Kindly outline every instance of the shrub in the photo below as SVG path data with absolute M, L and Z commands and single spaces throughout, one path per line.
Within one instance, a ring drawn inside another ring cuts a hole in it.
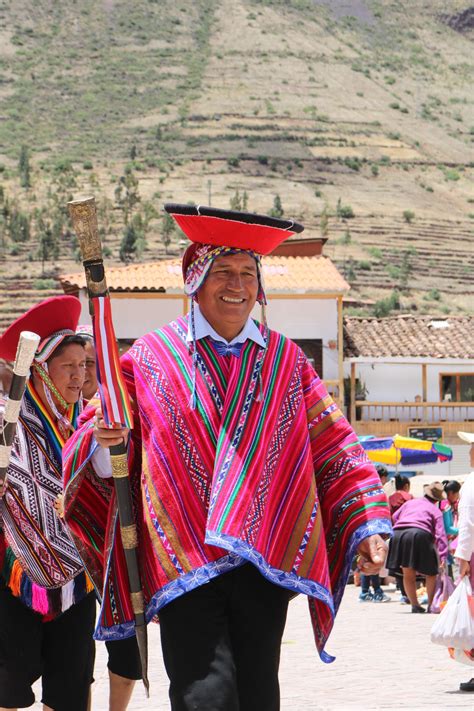
M 355 217 L 355 214 L 352 207 L 349 205 L 340 205 L 339 210 L 339 217 L 343 219 L 351 219 Z
M 357 171 L 359 171 L 361 166 L 361 162 L 359 158 L 355 157 L 346 157 L 344 160 L 344 164 L 352 170 Z
M 373 247 L 368 248 L 368 253 L 375 259 L 380 260 L 383 258 L 383 254 L 381 250 L 379 248 Z
M 455 169 L 447 169 L 444 171 L 445 179 L 445 180 L 450 181 L 457 181 L 460 179 L 460 175 L 458 171 Z
M 394 290 L 390 296 L 384 299 L 377 301 L 374 305 L 374 315 L 378 318 L 384 317 L 389 315 L 391 311 L 400 308 L 400 302 L 398 290 Z
M 373 176 L 376 177 L 379 175 L 379 168 L 376 164 L 372 164 L 371 167 L 371 171 Z
M 44 278 L 42 279 L 38 279 L 34 281 L 33 285 L 36 290 L 49 290 L 57 288 L 57 283 L 54 279 L 48 278 Z
M 235 157 L 229 157 L 227 161 L 229 167 L 238 167 L 239 165 L 239 158 Z
M 277 194 L 275 196 L 272 209 L 269 211 L 269 215 L 273 217 L 279 218 L 283 216 L 284 215 L 284 211 L 281 200 L 280 196 Z
M 339 240 L 338 241 L 340 244 L 345 245 L 349 245 L 351 242 L 352 238 L 351 234 L 349 230 L 346 230 Z
M 83 162 L 83 169 L 88 170 L 92 170 L 93 168 L 93 163 L 89 160 L 87 160 Z
M 68 172 L 72 170 L 72 164 L 70 160 L 66 158 L 61 158 L 56 161 L 56 162 L 54 166 L 55 171 L 58 172 Z
M 406 210 L 403 212 L 403 216 L 404 220 L 408 223 L 411 223 L 415 217 L 415 213 L 411 210 Z

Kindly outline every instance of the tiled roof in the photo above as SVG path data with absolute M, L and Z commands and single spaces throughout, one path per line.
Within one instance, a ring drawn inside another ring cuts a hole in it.
M 322 256 L 298 257 L 269 256 L 264 258 L 263 265 L 265 284 L 267 293 L 333 293 L 342 294 L 349 290 L 349 286 L 330 259 Z M 181 261 L 177 259 L 169 259 L 156 262 L 129 265 L 124 267 L 107 268 L 106 275 L 108 287 L 112 291 L 146 291 L 182 293 Z M 60 280 L 65 291 L 86 287 L 84 273 L 61 275 Z
M 474 317 L 465 316 L 444 318 L 424 316 L 399 316 L 376 319 L 372 318 L 344 317 L 344 357 L 411 357 L 456 358 L 469 359 L 474 358 Z

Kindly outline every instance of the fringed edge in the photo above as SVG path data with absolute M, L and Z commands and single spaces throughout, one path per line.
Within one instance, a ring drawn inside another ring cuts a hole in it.
M 80 601 L 88 594 L 94 590 L 93 583 L 85 571 L 78 574 L 75 578 L 59 588 L 48 589 L 40 586 L 30 580 L 10 547 L 7 547 L 0 575 L 14 596 L 21 600 L 23 604 L 36 612 L 49 619 L 53 619 Z

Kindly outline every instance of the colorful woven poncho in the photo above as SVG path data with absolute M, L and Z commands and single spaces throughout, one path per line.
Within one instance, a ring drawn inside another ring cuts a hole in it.
M 218 355 L 206 337 L 197 342 L 196 410 L 189 407 L 192 384 L 192 358 L 186 341 L 188 318 L 178 320 L 138 340 L 121 362 L 134 407 L 135 426 L 130 447 L 131 483 L 136 507 L 140 559 L 147 620 L 151 620 L 168 601 L 249 560 L 272 582 L 308 596 L 317 647 L 324 661 L 332 661 L 324 650 L 357 544 L 369 534 L 391 532 L 389 509 L 377 475 L 352 430 L 298 346 L 280 334 L 260 327 L 267 342 L 266 350 L 248 339 L 239 357 Z M 118 638 L 134 634 L 133 614 L 126 588 L 123 550 L 117 528 L 113 486 L 98 488 L 88 460 L 95 449 L 90 419 L 71 438 L 64 449 L 65 516 L 89 571 L 104 594 L 96 638 L 102 639 Z
M 21 406 L 18 424 L 7 475 L 8 486 L 4 496 L 0 501 L 0 520 L 3 530 L 0 534 L 0 548 L 2 552 L 0 567 L 0 575 L 11 590 L 24 604 L 42 615 L 47 619 L 51 619 L 81 600 L 94 587 L 85 574 L 83 564 L 76 550 L 67 528 L 54 509 L 55 498 L 62 493 L 61 451 L 64 441 L 58 426 L 48 412 L 30 380 Z M 78 405 L 69 407 L 68 418 L 74 424 L 78 411 Z

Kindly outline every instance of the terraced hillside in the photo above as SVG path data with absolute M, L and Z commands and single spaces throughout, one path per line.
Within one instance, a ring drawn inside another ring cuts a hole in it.
M 280 210 L 306 223 L 306 234 L 328 236 L 325 252 L 334 259 L 354 287 L 351 296 L 369 311 L 377 301 L 395 296 L 387 307 L 441 313 L 474 311 L 474 294 L 471 275 L 474 264 L 474 155 L 473 38 L 468 1 L 414 0 L 409 3 L 374 0 L 190 0 L 81 1 L 23 0 L 11 4 L 0 0 L 0 187 L 0 267 L 0 329 L 14 311 L 47 294 L 57 273 L 76 270 L 74 241 L 63 206 L 69 197 L 92 192 L 98 197 L 107 260 L 156 258 L 179 250 L 179 234 L 168 234 L 159 209 L 165 200 L 239 206 L 258 211 Z M 123 253 L 125 224 L 135 227 L 135 243 Z M 27 167 L 18 165 L 22 146 L 28 155 Z M 21 216 L 28 221 L 29 229 L 21 231 Z

